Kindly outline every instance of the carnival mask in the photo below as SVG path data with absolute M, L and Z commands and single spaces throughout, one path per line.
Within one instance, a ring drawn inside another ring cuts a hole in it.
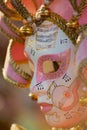
M 3 73 L 9 77 L 13 78 L 9 81 L 16 81 L 12 83 L 22 87 L 30 86 L 30 96 L 32 95 L 37 101 L 40 106 L 40 108 L 43 113 L 48 124 L 53 127 L 58 128 L 71 128 L 79 124 L 79 123 L 84 124 L 83 122 L 86 122 L 87 116 L 87 72 L 86 74 L 87 68 L 87 54 L 86 50 L 87 46 L 86 44 L 87 40 L 86 36 L 87 36 L 85 28 L 86 26 L 81 27 L 80 24 L 83 24 L 84 17 L 80 18 L 81 8 L 78 12 L 77 8 L 81 7 L 86 7 L 80 4 L 81 1 L 78 1 L 77 7 L 75 6 L 76 2 L 71 1 L 71 6 L 68 0 L 68 12 L 70 8 L 69 15 L 66 14 L 64 20 L 61 16 L 64 16 L 64 12 L 62 12 L 64 4 L 61 11 L 60 7 L 59 10 L 53 8 L 56 6 L 55 2 L 53 6 L 49 6 L 55 13 L 54 13 L 49 10 L 47 2 L 46 1 L 44 6 L 43 4 L 40 8 L 35 14 L 32 21 L 32 17 L 27 17 L 28 14 L 23 16 L 29 23 L 24 26 L 20 29 L 22 38 L 25 40 L 24 44 L 17 42 L 11 41 L 10 46 L 8 50 L 11 53 L 6 57 L 9 61 L 8 68 L 7 67 L 7 61 Z M 20 54 L 21 55 L 17 55 L 15 51 L 18 47 Z M 62 3 L 67 3 L 62 0 L 60 1 L 55 1 L 58 2 L 62 5 Z M 72 5 L 77 12 L 71 13 L 73 12 Z M 70 19 L 73 13 L 73 17 L 67 22 L 66 20 Z M 21 59 L 22 63 L 19 63 L 19 59 Z M 11 3 L 16 6 L 14 1 Z M 59 12 L 62 15 L 55 14 Z M 19 12 L 22 16 L 22 13 L 20 13 L 20 9 L 18 9 Z M 14 76 L 10 76 L 13 72 Z M 39 6 L 40 3 L 36 4 Z M 10 56 L 11 54 L 11 58 L 9 58 Z
M 38 27 L 37 28 L 37 32 L 32 36 L 26 38 L 25 45 L 25 52 L 27 56 L 29 59 L 29 65 L 32 71 L 33 77 L 32 75 L 32 80 L 30 88 L 31 93 L 37 97 L 37 101 L 40 106 L 42 112 L 43 112 L 48 123 L 50 125 L 53 127 L 64 128 L 71 127 L 75 124 L 78 124 L 78 122 L 84 120 L 87 116 L 86 117 L 87 110 L 86 106 L 82 106 L 79 101 L 79 100 L 82 96 L 86 96 L 87 92 L 84 92 L 84 87 L 86 88 L 82 82 L 78 74 L 78 64 L 75 63 L 75 47 L 70 39 L 57 25 L 52 22 L 46 20 Z

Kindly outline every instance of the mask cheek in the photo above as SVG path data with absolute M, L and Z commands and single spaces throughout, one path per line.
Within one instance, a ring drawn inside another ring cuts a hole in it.
M 55 107 L 56 107 L 61 110 L 66 111 L 71 111 L 69 110 L 73 109 L 74 105 L 75 107 L 78 102 L 78 97 L 79 99 L 78 94 L 77 92 L 80 84 L 80 81 L 79 81 L 77 82 L 71 87 L 70 88 L 65 86 L 57 86 L 53 91 L 51 97 L 52 97 L 52 101 Z
M 52 96 L 52 101 L 55 107 L 60 108 L 58 109 L 64 110 L 65 107 L 68 111 L 68 106 L 71 105 L 72 101 L 73 103 L 73 97 L 72 99 L 71 94 L 65 86 L 58 86 L 60 87 L 56 87 L 53 91 Z

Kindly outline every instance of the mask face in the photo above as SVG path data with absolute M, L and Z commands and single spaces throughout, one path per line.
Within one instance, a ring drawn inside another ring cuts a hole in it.
M 25 47 L 25 52 L 29 60 L 29 65 L 32 71 L 32 81 L 31 85 L 30 90 L 38 99 L 37 103 L 40 105 L 41 110 L 45 116 L 46 120 L 50 126 L 54 127 L 63 128 L 68 128 L 73 126 L 77 124 L 81 121 L 85 119 L 87 116 L 87 108 L 86 106 L 82 106 L 79 102 L 79 100 L 82 96 L 86 96 L 87 95 L 87 91 L 84 91 L 85 86 L 84 85 L 81 81 L 77 73 L 78 69 L 78 65 L 75 64 L 75 47 L 72 43 L 72 42 L 64 32 L 55 24 L 49 21 L 44 21 L 38 28 L 37 26 L 37 30 L 35 34 L 31 36 L 26 38 Z

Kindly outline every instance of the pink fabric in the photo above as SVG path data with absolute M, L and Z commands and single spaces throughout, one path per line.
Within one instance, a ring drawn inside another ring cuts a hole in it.
M 26 80 L 22 77 L 19 75 L 17 75 L 19 74 L 15 72 L 11 66 L 12 65 L 8 65 L 7 71 L 6 69 L 5 72 L 7 76 L 8 77 L 17 82 L 23 84 L 27 84 L 28 83 L 27 80 Z
M 65 19 L 68 20 L 72 17 L 74 11 L 73 8 L 70 3 L 69 0 L 54 0 L 50 6 L 50 9 L 54 12 L 60 15 Z M 34 5 L 32 1 L 33 0 L 25 0 L 27 1 L 23 0 L 22 1 L 22 2 L 27 9 L 30 13 L 34 14 L 36 10 Z M 87 15 L 87 6 L 83 11 L 81 16 L 79 20 L 80 25 L 85 24 L 87 23 L 87 17 L 86 19 Z M 37 3 L 38 9 L 44 2 L 44 0 L 36 0 L 36 5 Z M 81 0 L 77 0 L 78 7 L 80 4 Z
M 6 76 L 15 81 L 19 83 L 27 84 L 27 80 L 26 80 L 17 73 L 12 67 L 9 62 L 9 54 L 7 53 L 5 62 L 4 67 L 4 72 Z
M 70 3 L 69 0 L 54 0 L 52 4 L 50 6 L 51 10 L 56 13 L 62 16 L 64 19 L 69 20 L 72 16 L 74 12 L 73 8 Z M 85 10 L 83 10 L 82 14 L 79 20 L 80 25 L 87 23 L 87 8 L 86 6 Z M 43 0 L 36 0 L 38 7 L 43 3 L 44 3 Z M 79 5 L 81 1 L 82 0 L 77 0 L 78 5 L 79 7 Z
M 8 29 L 8 26 L 4 23 L 3 18 L 4 17 L 0 16 L 0 25 L 3 30 L 7 32 L 5 33 L 7 33 L 11 36 L 19 39 L 21 38 L 19 36 L 14 33 L 16 32 L 11 31 L 9 27 Z
M 73 11 L 73 9 L 69 1 L 70 0 L 54 0 L 54 1 L 50 6 L 50 7 L 52 10 L 54 12 L 60 15 L 65 19 L 67 20 L 71 18 Z

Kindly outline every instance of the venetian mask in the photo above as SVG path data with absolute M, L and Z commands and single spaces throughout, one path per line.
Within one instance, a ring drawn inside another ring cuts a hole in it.
M 79 101 L 81 97 L 86 96 L 87 92 L 83 90 L 87 88 L 86 87 L 81 80 L 79 75 L 78 74 L 78 64 L 76 64 L 75 57 L 75 46 L 70 39 L 65 33 L 65 32 L 52 22 L 46 20 L 38 27 L 37 28 L 37 32 L 32 36 L 26 38 L 25 45 L 25 52 L 27 56 L 29 59 L 29 65 L 32 71 L 33 77 L 32 75 L 32 80 L 30 88 L 32 94 L 36 96 L 37 97 L 37 101 L 40 106 L 41 111 L 44 113 L 47 123 L 53 127 L 64 128 L 71 127 L 81 121 L 85 119 L 87 114 L 87 110 L 86 106 L 82 106 L 82 105 Z
M 40 6 L 42 7 L 38 10 L 34 16 L 34 20 L 32 24 L 31 19 L 28 18 L 28 22 L 31 22 L 25 27 L 21 28 L 22 33 L 26 35 L 24 44 L 16 43 L 12 42 L 9 49 L 7 50 L 11 53 L 11 57 L 10 66 L 8 64 L 8 72 L 7 69 L 7 64 L 5 65 L 4 74 L 5 75 L 6 74 L 18 83 L 20 83 L 15 85 L 23 86 L 23 87 L 27 85 L 29 87 L 30 85 L 30 93 L 36 98 L 41 110 L 43 113 L 48 124 L 53 127 L 58 128 L 71 128 L 79 124 L 79 123 L 84 124 L 83 122 L 86 122 L 87 116 L 87 72 L 86 74 L 87 68 L 87 61 L 86 42 L 87 40 L 86 35 L 87 37 L 86 30 L 83 28 L 87 26 L 85 24 L 85 26 L 81 28 L 80 24 L 84 23 L 82 22 L 84 18 L 80 19 L 78 19 L 78 18 L 80 14 L 77 15 L 75 11 L 75 14 L 69 22 L 65 21 L 67 20 L 71 17 L 73 10 L 70 5 L 70 2 L 68 5 L 68 12 L 70 8 L 70 10 L 69 15 L 65 15 L 65 19 L 64 19 L 56 13 L 57 13 L 62 9 L 57 10 L 57 7 L 55 10 L 54 7 L 56 5 L 54 1 L 54 6 L 51 6 L 52 11 L 57 12 L 55 13 L 51 12 L 46 5 Z M 23 55 L 18 57 L 16 53 L 14 55 L 14 52 L 15 48 L 19 48 L 20 45 L 20 50 Z M 21 56 L 21 61 L 25 61 L 24 63 L 22 62 L 22 64 L 18 63 L 18 62 Z M 63 17 L 64 15 L 61 10 L 60 13 Z M 12 71 L 14 75 L 12 78 L 11 73 Z M 77 1 L 78 5 L 80 5 L 80 1 Z M 73 3 L 71 0 L 71 4 L 75 7 Z M 18 73 L 14 72 L 15 68 Z M 10 60 L 9 56 L 6 58 Z M 15 66 L 14 64 L 12 61 L 15 61 Z M 58 1 L 60 4 L 61 6 L 61 2 Z M 23 37 L 24 39 L 24 35 L 22 35 Z M 11 68 L 12 64 L 13 68 Z M 31 30 L 34 29 L 34 31 Z M 61 1 L 64 2 L 66 1 Z M 24 50 L 24 55 L 23 53 Z

